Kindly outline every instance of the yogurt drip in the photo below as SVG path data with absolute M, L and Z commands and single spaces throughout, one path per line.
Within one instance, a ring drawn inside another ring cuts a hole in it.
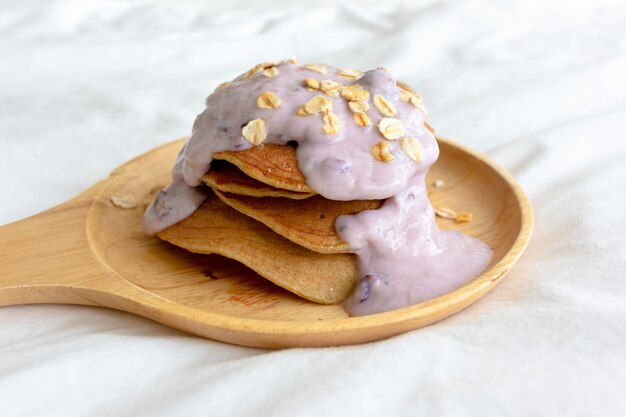
M 426 171 L 438 159 L 439 149 L 434 136 L 424 125 L 426 116 L 417 97 L 396 85 L 396 81 L 389 72 L 381 68 L 363 73 L 346 72 L 328 65 L 300 66 L 290 61 L 278 64 L 261 64 L 218 89 L 206 99 L 206 108 L 195 120 L 191 136 L 179 154 L 173 170 L 174 183 L 159 193 L 145 213 L 144 228 L 147 233 L 154 234 L 188 217 L 206 198 L 198 185 L 209 168 L 214 152 L 244 150 L 255 145 L 243 137 L 241 129 L 254 119 L 263 119 L 267 133 L 263 142 L 282 145 L 295 140 L 299 167 L 311 188 L 324 197 L 333 200 L 386 199 L 381 208 L 339 217 L 334 225 L 339 237 L 350 244 L 351 251 L 357 255 L 360 279 L 353 293 L 343 305 L 352 316 L 372 314 L 412 305 L 457 289 L 479 274 L 488 265 L 492 249 L 480 240 L 456 232 L 438 230 L 433 209 L 427 197 L 425 179 Z M 307 78 L 320 81 L 335 81 L 345 86 L 358 85 L 369 91 L 368 108 L 364 112 L 371 123 L 367 126 L 357 123 L 348 100 L 335 90 L 316 91 L 304 85 Z M 331 101 L 338 128 L 330 132 L 321 128 L 330 116 L 325 111 L 307 115 L 301 107 L 318 94 Z M 401 124 L 403 131 L 397 139 L 387 140 L 378 125 L 382 118 L 390 116 Z M 276 108 L 262 108 L 257 105 L 257 96 L 267 92 L 273 93 L 280 103 Z M 373 157 L 372 146 L 381 144 L 388 149 L 387 163 Z M 404 138 L 412 138 L 419 143 L 419 159 L 402 145 Z M 373 103 L 380 96 L 392 105 L 393 115 Z

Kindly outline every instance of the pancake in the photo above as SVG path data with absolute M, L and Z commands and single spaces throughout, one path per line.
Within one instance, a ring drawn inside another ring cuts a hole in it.
M 248 196 L 259 197 L 283 197 L 295 199 L 304 199 L 313 196 L 315 193 L 310 193 L 291 191 L 273 187 L 248 176 L 235 166 L 225 161 L 218 160 L 212 162 L 210 171 L 202 178 L 203 182 L 212 188 L 225 192 Z
M 250 177 L 270 186 L 281 189 L 298 192 L 315 193 L 307 184 L 304 176 L 299 169 L 296 155 L 296 151 L 293 147 L 281 145 L 266 144 L 261 146 L 255 146 L 249 149 L 242 151 L 231 151 L 217 152 L 213 155 L 213 159 L 227 161 L 239 168 L 244 173 Z
M 311 301 L 324 304 L 334 304 L 343 301 L 351 292 L 355 284 L 357 275 L 356 257 L 351 254 L 342 254 L 324 255 L 304 248 L 280 236 L 261 223 L 242 214 L 225 204 L 211 192 L 206 201 L 188 218 L 158 233 L 158 237 L 175 245 L 195 253 L 205 254 L 214 253 L 239 261 L 270 281 L 283 288 Z
M 297 200 L 279 197 L 273 198 L 257 198 L 215 191 L 218 197 L 227 204 L 243 214 L 261 222 L 280 235 L 299 245 L 316 252 L 327 254 L 347 253 L 349 249 L 348 243 L 340 240 L 335 231 L 335 221 L 341 214 L 355 214 L 361 211 L 379 208 L 382 204 L 382 200 L 369 200 L 337 201 L 329 200 L 317 195 L 304 200 Z

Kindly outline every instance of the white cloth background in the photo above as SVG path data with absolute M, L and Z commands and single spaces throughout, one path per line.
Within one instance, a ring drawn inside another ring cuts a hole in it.
M 349 347 L 271 351 L 239 347 L 197 338 L 128 314 L 98 308 L 42 305 L 0 308 L 0 416 L 77 416 L 242 415 L 246 416 L 397 415 L 487 416 L 626 415 L 626 111 L 626 4 L 622 1 L 304 1 L 42 1 L 2 0 L 0 6 L 0 224 L 17 220 L 62 202 L 109 174 L 115 166 L 157 145 L 189 133 L 194 116 L 202 110 L 204 98 L 219 84 L 258 62 L 297 55 L 301 62 L 323 62 L 364 69 L 384 65 L 418 90 L 430 111 L 432 124 L 442 134 L 486 153 L 514 173 L 531 199 L 536 212 L 535 233 L 525 256 L 494 292 L 460 314 L 432 326 L 381 342 Z

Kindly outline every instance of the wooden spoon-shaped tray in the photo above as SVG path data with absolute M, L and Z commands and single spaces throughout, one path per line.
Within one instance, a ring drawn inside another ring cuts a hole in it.
M 441 228 L 458 230 L 484 240 L 494 248 L 494 257 L 484 273 L 460 289 L 421 304 L 385 313 L 361 317 L 348 317 L 340 305 L 319 305 L 299 298 L 267 281 L 237 262 L 219 256 L 192 254 L 143 233 L 141 226 L 143 211 L 154 193 L 169 183 L 171 166 L 183 142 L 179 140 L 159 147 L 124 164 L 112 172 L 110 176 L 69 201 L 37 215 L 0 228 L 0 305 L 55 303 L 101 306 L 130 312 L 200 336 L 241 345 L 272 348 L 353 344 L 377 340 L 428 325 L 458 312 L 483 296 L 500 281 L 522 254 L 530 238 L 533 220 L 531 205 L 513 177 L 483 155 L 438 137 L 441 151 L 439 160 L 429 172 L 428 181 L 442 179 L 445 186 L 429 190 L 433 205 L 474 213 L 473 222 L 458 225 L 453 220 L 437 219 Z M 139 203 L 135 208 L 123 209 L 112 204 L 111 197 L 133 195 Z

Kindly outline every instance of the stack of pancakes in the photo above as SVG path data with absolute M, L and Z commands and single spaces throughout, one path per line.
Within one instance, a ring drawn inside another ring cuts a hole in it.
M 356 256 L 350 253 L 348 244 L 340 240 L 335 231 L 335 220 L 341 215 L 379 208 L 383 202 L 378 200 L 337 201 L 325 199 L 309 187 L 298 167 L 295 148 L 288 146 L 267 144 L 242 151 L 216 153 L 209 172 L 202 179 L 210 189 L 206 202 L 191 216 L 157 234 L 160 238 L 192 252 L 205 254 L 214 253 L 239 261 L 276 284 L 306 299 L 323 304 L 333 304 L 343 301 L 351 292 L 357 280 Z

